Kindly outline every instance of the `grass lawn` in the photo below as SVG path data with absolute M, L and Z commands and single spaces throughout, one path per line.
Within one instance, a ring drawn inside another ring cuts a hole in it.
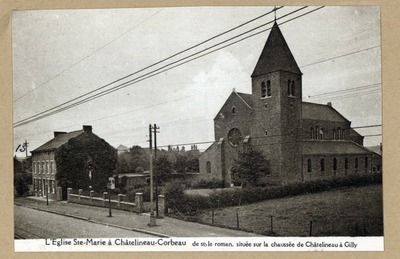
M 320 193 L 301 195 L 291 197 L 265 201 L 238 207 L 231 207 L 218 209 L 214 211 L 214 224 L 232 227 L 237 227 L 237 218 L 236 214 L 238 213 L 240 228 L 267 235 L 290 236 L 309 236 L 310 232 L 310 221 L 312 221 L 312 236 L 383 236 L 383 210 L 382 185 L 376 185 L 357 187 L 346 187 L 330 191 Z M 212 220 L 211 215 L 211 211 L 208 210 L 198 215 L 198 221 L 211 224 Z M 271 217 L 272 215 L 273 225 L 273 232 L 271 235 Z

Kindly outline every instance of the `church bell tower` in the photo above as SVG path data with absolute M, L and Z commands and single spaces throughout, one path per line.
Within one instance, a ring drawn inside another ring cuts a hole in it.
M 254 121 L 251 132 L 252 142 L 255 148 L 263 152 L 270 163 L 272 172 L 270 179 L 271 182 L 284 184 L 301 181 L 301 139 L 302 87 L 302 74 L 287 44 L 277 23 L 275 22 L 252 74 L 252 95 L 254 107 Z

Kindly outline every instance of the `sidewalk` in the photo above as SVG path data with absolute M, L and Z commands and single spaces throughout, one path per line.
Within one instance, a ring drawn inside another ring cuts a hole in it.
M 69 203 L 65 201 L 59 201 L 49 200 L 49 205 L 46 205 L 46 198 L 36 197 L 27 197 L 25 198 L 15 198 L 14 204 L 68 216 L 70 216 L 100 224 L 113 226 L 154 235 L 161 237 L 228 237 L 251 236 L 259 236 L 257 234 L 205 225 L 191 222 L 183 221 L 168 217 L 161 219 L 156 219 L 156 226 L 151 227 L 147 225 L 150 221 L 150 215 L 147 213 L 139 214 L 132 212 L 112 209 L 112 217 L 109 217 L 109 209 L 107 208 L 82 205 L 73 203 Z

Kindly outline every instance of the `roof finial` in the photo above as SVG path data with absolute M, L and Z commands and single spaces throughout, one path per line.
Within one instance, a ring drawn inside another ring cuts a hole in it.
M 276 22 L 276 13 L 277 9 L 275 5 L 274 10 L 274 22 Z

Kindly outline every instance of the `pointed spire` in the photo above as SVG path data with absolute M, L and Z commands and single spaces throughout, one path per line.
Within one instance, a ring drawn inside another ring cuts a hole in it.
M 279 27 L 275 21 L 258 61 L 252 74 L 252 77 L 254 77 L 281 70 L 290 72 L 298 74 L 302 74 L 279 28 Z

